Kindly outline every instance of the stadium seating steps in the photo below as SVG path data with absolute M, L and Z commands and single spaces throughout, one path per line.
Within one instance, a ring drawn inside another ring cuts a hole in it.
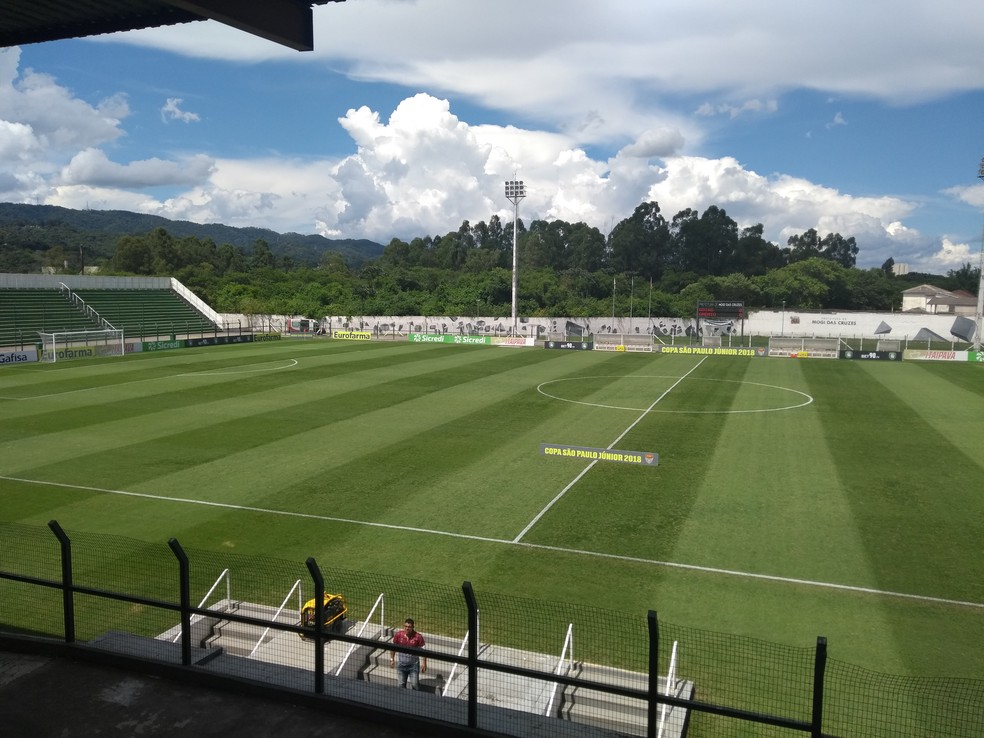
M 210 332 L 216 329 L 215 324 L 206 318 L 174 291 L 167 289 L 106 289 L 102 290 L 77 290 L 77 295 L 115 328 L 122 329 L 127 338 L 156 338 L 174 335 Z M 97 321 L 88 315 L 57 289 L 18 288 L 0 290 L 0 346 L 29 346 L 37 342 L 39 332 L 73 331 L 103 328 Z

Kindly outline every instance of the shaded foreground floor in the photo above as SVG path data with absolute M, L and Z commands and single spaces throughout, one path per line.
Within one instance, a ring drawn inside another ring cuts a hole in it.
M 0 651 L 0 735 L 9 736 L 77 738 L 96 736 L 140 736 L 150 737 L 184 735 L 247 738 L 264 736 L 349 737 L 409 738 L 433 735 L 433 731 L 401 727 L 318 709 L 221 689 L 206 689 L 169 678 L 150 676 L 114 666 L 84 662 L 65 657 L 33 655 Z

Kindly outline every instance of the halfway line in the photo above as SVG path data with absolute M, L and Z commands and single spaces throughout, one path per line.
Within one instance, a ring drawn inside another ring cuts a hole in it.
M 512 543 L 518 543 L 551 508 L 558 501 L 596 464 L 598 460 L 593 460 L 566 486 L 548 503 L 540 511 L 514 539 Z M 612 442 L 608 446 L 606 450 L 610 450 L 620 441 L 664 398 L 680 383 L 698 368 L 707 358 L 706 355 L 690 370 L 682 376 L 668 388 L 634 421 Z

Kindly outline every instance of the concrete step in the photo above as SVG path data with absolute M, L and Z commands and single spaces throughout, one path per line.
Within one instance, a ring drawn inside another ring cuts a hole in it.
M 560 716 L 565 719 L 581 724 L 638 735 L 644 735 L 648 708 L 646 700 L 619 696 L 584 687 L 572 687 L 565 691 Z M 605 666 L 586 664 L 572 672 L 574 676 L 591 681 L 621 686 L 644 691 L 649 687 L 646 675 Z M 670 738 L 682 735 L 688 712 L 682 708 L 667 706 L 664 712 L 661 706 L 659 712 L 663 717 L 663 736 Z M 679 681 L 672 696 L 690 698 L 693 693 L 693 682 Z M 662 694 L 666 688 L 665 678 L 660 677 L 658 687 Z
M 623 704 L 610 703 L 609 705 L 581 705 L 565 704 L 560 714 L 561 718 L 570 722 L 625 734 L 630 735 L 646 735 L 646 711 L 640 712 L 634 709 L 623 709 Z
M 284 632 L 271 629 L 267 632 L 267 627 L 225 619 L 221 619 L 213 625 L 211 632 L 202 643 L 202 647 L 222 647 L 228 654 L 245 656 L 250 654 L 262 638 L 264 643 L 268 643 Z M 277 607 L 252 603 L 233 603 L 227 611 L 239 615 L 279 623 L 299 623 L 299 615 L 292 609 L 282 610 L 277 618 Z
M 561 703 L 563 687 L 549 680 L 490 671 L 486 669 L 479 672 L 479 702 L 545 716 L 548 706 L 555 715 Z M 503 646 L 488 646 L 480 655 L 481 660 L 500 664 L 520 667 L 550 674 L 557 668 L 558 655 L 541 654 Z
M 313 639 L 303 638 L 296 634 L 278 631 L 274 637 L 260 645 L 251 658 L 270 663 L 286 664 L 300 668 L 314 669 L 315 648 Z M 350 643 L 339 640 L 330 640 L 324 644 L 325 654 L 324 661 L 326 674 L 349 679 L 361 679 L 363 671 L 369 663 L 369 656 L 377 650 L 373 647 Z M 344 632 L 354 636 L 360 633 L 362 638 L 377 638 L 380 630 L 378 625 L 369 624 L 363 630 L 361 622 L 345 620 Z
M 612 702 L 607 705 L 565 705 L 559 717 L 574 723 L 631 735 L 645 735 L 647 716 L 645 709 L 640 711 L 624 702 L 629 698 L 622 698 L 623 702 Z M 657 711 L 657 721 L 662 720 L 662 738 L 679 738 L 684 735 L 687 717 L 687 712 L 684 708 L 670 706 L 660 707 Z
M 575 664 L 575 668 L 571 671 L 570 676 L 579 679 L 643 691 L 648 691 L 648 677 L 644 674 L 595 664 Z M 566 710 L 573 706 L 582 707 L 588 710 L 594 708 L 605 709 L 615 701 L 625 709 L 638 711 L 645 715 L 646 703 L 642 700 L 637 700 L 610 694 L 592 688 L 579 686 L 569 688 L 564 692 L 563 701 Z

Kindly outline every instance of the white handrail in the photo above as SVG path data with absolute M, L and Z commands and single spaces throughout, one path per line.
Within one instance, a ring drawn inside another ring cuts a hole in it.
M 300 602 L 300 591 L 301 581 L 299 578 L 295 583 L 287 595 L 274 615 L 271 621 L 276 622 L 295 590 L 298 590 L 299 600 Z M 257 643 L 250 652 L 247 657 L 248 658 L 253 656 L 262 643 L 267 634 L 272 629 L 269 625 L 261 635 Z
M 666 681 L 664 693 L 667 696 L 676 691 L 675 676 L 677 653 L 677 642 L 674 641 L 671 655 L 671 659 Z M 667 705 L 665 702 L 661 707 L 661 714 L 657 734 L 658 738 L 662 738 L 667 709 Z
M 570 648 L 570 655 L 568 658 L 568 672 L 573 667 L 573 624 L 571 623 L 568 627 L 562 651 L 556 667 L 553 674 L 560 675 L 568 648 Z M 549 717 L 558 690 L 560 686 L 559 682 L 554 682 L 553 688 L 544 715 Z
M 456 662 L 452 667 L 442 693 L 442 697 L 446 696 L 455 677 L 455 673 L 459 665 Z M 465 636 L 456 655 L 460 658 L 468 642 L 470 633 L 466 632 Z M 476 616 L 479 617 L 480 613 Z M 480 643 L 480 637 L 479 639 L 479 645 Z
M 96 322 L 103 326 L 112 330 L 117 330 L 109 321 L 104 318 L 90 305 L 85 302 L 82 298 L 63 282 L 59 282 L 59 286 L 62 293 L 68 292 L 67 298 L 78 308 Z
M 380 606 L 380 623 L 381 631 L 384 626 L 383 611 L 384 593 L 380 593 L 375 603 L 366 617 L 356 636 L 361 637 L 369 623 L 376 608 Z M 346 662 L 358 645 L 359 644 L 352 643 L 335 672 L 335 676 L 339 676 Z
M 198 609 L 201 609 L 217 587 L 220 581 L 224 578 L 226 579 L 226 602 L 231 604 L 231 588 L 229 578 L 229 570 L 227 567 L 219 576 L 198 605 Z M 181 637 L 181 632 L 179 632 L 172 642 L 177 643 Z M 197 615 L 193 617 L 201 618 L 202 616 Z

